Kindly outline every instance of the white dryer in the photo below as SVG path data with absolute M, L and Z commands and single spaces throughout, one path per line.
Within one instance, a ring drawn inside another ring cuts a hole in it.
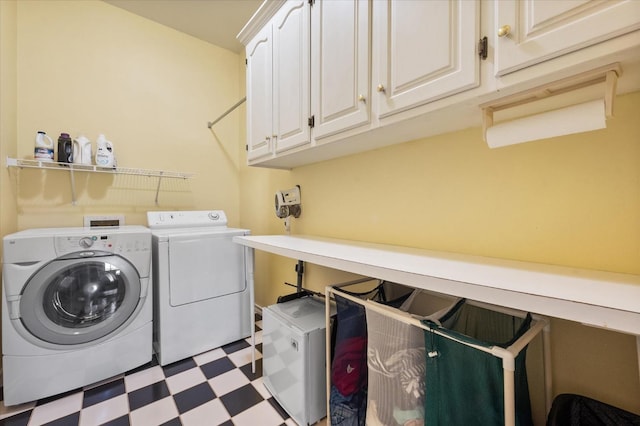
M 106 379 L 152 361 L 152 289 L 150 284 L 151 258 L 151 235 L 149 229 L 141 226 L 124 226 L 111 228 L 59 228 L 26 230 L 3 237 L 2 347 L 3 360 L 4 404 L 13 405 L 57 394 Z
M 249 235 L 249 230 L 228 228 L 224 211 L 177 211 L 173 212 L 147 212 L 148 226 L 152 229 L 153 252 L 154 312 L 154 347 L 160 364 L 165 365 L 224 345 L 252 335 L 253 317 L 253 289 L 247 278 L 253 267 L 245 248 L 231 241 L 234 236 Z

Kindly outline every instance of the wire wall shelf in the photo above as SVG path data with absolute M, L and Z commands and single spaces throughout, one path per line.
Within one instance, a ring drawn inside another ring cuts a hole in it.
M 195 175 L 192 173 L 188 173 L 169 171 L 141 169 L 137 168 L 112 167 L 106 168 L 94 165 L 88 165 L 72 163 L 65 163 L 53 162 L 25 159 L 6 158 L 6 167 L 34 168 L 64 171 L 75 171 L 97 173 L 122 174 L 153 177 L 176 178 L 189 179 Z
M 157 170 L 152 170 L 135 168 L 113 167 L 106 168 L 94 165 L 90 165 L 70 163 L 64 163 L 49 161 L 44 161 L 29 159 L 19 159 L 6 157 L 6 167 L 28 168 L 68 172 L 71 180 L 72 204 L 77 204 L 76 195 L 74 173 L 77 172 L 100 173 L 116 175 L 127 175 L 142 176 L 158 178 L 158 182 L 156 190 L 155 203 L 158 204 L 158 196 L 160 189 L 161 182 L 163 178 L 178 179 L 190 179 L 196 175 L 191 173 Z

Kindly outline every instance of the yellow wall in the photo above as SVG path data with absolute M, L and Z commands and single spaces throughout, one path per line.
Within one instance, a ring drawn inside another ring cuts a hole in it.
M 70 180 L 67 173 L 35 170 L 10 170 L 17 181 L 18 229 L 48 226 L 82 226 L 82 214 L 125 213 L 127 224 L 146 224 L 146 210 L 224 208 L 231 224 L 237 225 L 239 220 L 239 143 L 240 114 L 232 114 L 210 131 L 206 124 L 237 101 L 242 77 L 238 69 L 238 55 L 99 1 L 29 1 L 17 3 L 17 93 L 17 137 L 15 141 L 18 158 L 32 158 L 35 132 L 43 129 L 55 140 L 60 133 L 84 134 L 94 142 L 101 132 L 114 143 L 118 166 L 128 168 L 155 169 L 195 173 L 196 177 L 188 181 L 163 179 L 158 206 L 154 204 L 157 179 L 135 176 L 92 174 L 75 174 L 78 206 L 71 206 Z
M 640 93 L 618 97 L 615 117 L 608 121 L 608 129 L 491 150 L 482 140 L 480 128 L 474 128 L 298 168 L 288 172 L 263 170 L 243 167 L 242 222 L 256 233 L 284 233 L 283 224 L 273 213 L 273 191 L 299 184 L 302 188 L 303 212 L 301 218 L 292 220 L 292 232 L 374 242 L 627 273 L 640 274 L 640 146 L 640 123 L 637 118 L 640 107 Z M 272 303 L 283 288 L 274 287 L 259 304 Z
M 242 223 L 256 233 L 284 233 L 283 225 L 275 216 L 272 206 L 273 191 L 299 184 L 302 189 L 302 216 L 292 222 L 292 234 L 309 234 L 586 268 L 640 274 L 640 97 L 639 93 L 618 97 L 615 116 L 604 130 L 490 150 L 482 140 L 479 127 L 294 169 L 290 172 L 243 169 Z M 640 385 L 635 337 L 556 320 L 552 325 L 555 393 L 568 392 L 582 393 L 640 413 Z M 292 292 L 283 282 L 295 282 L 294 261 L 257 252 L 257 304 L 266 305 L 273 303 L 278 295 Z M 320 291 L 324 285 L 345 279 L 342 273 L 308 265 L 305 287 Z

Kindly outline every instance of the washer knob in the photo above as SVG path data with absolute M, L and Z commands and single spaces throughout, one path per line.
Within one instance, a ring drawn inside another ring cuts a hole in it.
M 90 248 L 93 244 L 94 242 L 92 238 L 88 237 L 84 237 L 80 239 L 79 242 L 80 247 L 85 248 Z
M 214 212 L 210 212 L 208 215 L 211 220 L 217 220 L 221 217 L 220 216 L 219 214 Z

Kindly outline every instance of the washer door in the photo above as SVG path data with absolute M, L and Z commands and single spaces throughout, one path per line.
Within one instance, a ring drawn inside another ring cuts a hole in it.
M 66 345 L 72 345 L 90 342 L 108 335 L 118 329 L 134 312 L 139 302 L 141 290 L 140 278 L 134 266 L 124 258 L 110 253 L 94 252 L 79 252 L 55 260 L 46 265 L 33 275 L 25 285 L 20 302 L 21 319 L 26 329 L 37 338 L 50 343 Z

